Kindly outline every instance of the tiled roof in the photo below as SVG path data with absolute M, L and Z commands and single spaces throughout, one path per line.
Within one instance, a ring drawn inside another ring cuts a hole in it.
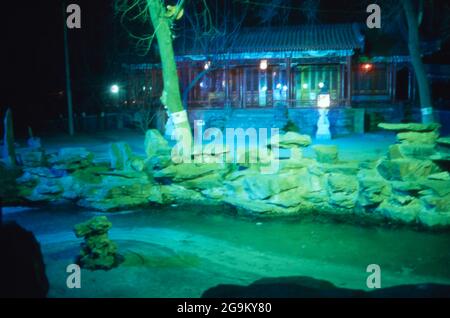
M 273 52 L 308 51 L 333 50 L 345 50 L 362 49 L 364 46 L 364 37 L 360 31 L 358 24 L 320 24 L 318 25 L 305 25 L 281 27 L 261 28 L 247 28 L 240 30 L 238 34 L 234 34 L 232 37 L 221 37 L 210 40 L 206 48 L 200 49 L 195 43 L 191 43 L 192 46 L 183 48 L 179 46 L 175 49 L 178 56 L 190 54 L 234 53 Z
M 364 38 L 356 24 L 327 24 L 325 25 L 308 25 L 292 27 L 262 28 L 256 28 L 244 29 L 236 38 L 230 49 L 231 52 L 251 52 L 274 51 L 297 51 L 320 50 L 348 50 L 352 49 L 363 48 L 364 44 Z

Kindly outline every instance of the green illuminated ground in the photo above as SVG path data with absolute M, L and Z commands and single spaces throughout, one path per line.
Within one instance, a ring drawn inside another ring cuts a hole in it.
M 14 219 L 27 228 L 34 231 L 41 243 L 51 286 L 50 297 L 198 297 L 208 288 L 221 283 L 248 284 L 262 277 L 293 276 L 309 276 L 330 281 L 338 286 L 363 289 L 367 278 L 366 265 L 373 263 L 380 264 L 382 271 L 382 286 L 429 282 L 450 284 L 450 235 L 446 233 L 419 232 L 411 229 L 387 227 L 366 227 L 358 225 L 326 223 L 318 219 L 252 220 L 230 215 L 228 210 L 187 207 L 168 207 L 159 210 L 139 211 L 131 213 L 107 214 L 114 225 L 109 236 L 118 243 L 120 252 L 125 256 L 125 262 L 118 268 L 108 271 L 82 271 L 82 289 L 72 290 L 66 288 L 66 265 L 71 263 L 79 251 L 80 240 L 76 239 L 71 229 L 73 225 L 92 217 L 94 213 L 59 207 L 48 210 L 29 210 L 6 214 L 6 219 Z

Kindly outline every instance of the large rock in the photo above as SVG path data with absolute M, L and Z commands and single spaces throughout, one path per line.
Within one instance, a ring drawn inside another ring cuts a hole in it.
M 93 270 L 100 269 L 110 269 L 117 266 L 121 262 L 122 258 L 117 252 L 117 245 L 108 238 L 108 230 L 113 226 L 105 216 L 97 216 L 83 223 L 75 225 L 74 230 L 76 236 L 85 238 L 82 247 L 81 252 L 77 260 L 81 267 Z
M 432 132 L 401 132 L 397 134 L 397 139 L 400 143 L 411 144 L 424 144 L 435 145 L 438 139 L 439 135 L 435 132 L 434 131 Z
M 162 185 L 155 189 L 154 197 L 149 198 L 151 202 L 161 203 L 165 204 L 169 203 L 184 204 L 213 205 L 219 203 L 214 199 L 208 198 L 204 196 L 199 192 L 195 190 L 187 188 L 177 184 L 172 184 L 168 185 Z M 159 195 L 155 192 L 159 189 Z
M 305 147 L 308 147 L 311 143 L 311 137 L 308 135 L 302 135 L 295 132 L 288 132 L 285 134 L 281 134 L 271 138 L 271 145 L 273 146 L 277 146 L 281 148 Z M 278 139 L 278 144 L 274 141 Z
M 230 165 L 217 163 L 205 163 L 201 164 L 189 163 L 180 163 L 182 164 L 171 165 L 161 170 L 154 173 L 154 178 L 169 178 L 176 182 L 192 179 L 198 178 L 205 175 L 214 173 L 218 173 L 221 175 L 227 174 L 230 168 Z
M 407 158 L 424 159 L 428 159 L 432 157 L 436 153 L 434 145 L 426 144 L 397 144 L 389 146 L 389 158 L 392 159 Z
M 132 152 L 131 148 L 128 144 L 124 142 L 119 142 L 121 143 L 113 143 L 111 144 L 109 152 L 110 160 L 111 167 L 112 169 L 121 170 L 125 169 L 126 165 L 126 163 L 130 160 L 132 156 Z
M 339 207 L 347 209 L 351 209 L 355 207 L 356 202 L 358 195 L 358 182 L 356 177 L 337 173 L 332 173 L 334 174 L 329 174 L 327 186 L 328 192 L 330 199 L 330 203 Z
M 413 181 L 425 178 L 432 174 L 440 171 L 439 167 L 429 160 L 407 159 L 397 159 L 389 160 L 385 159 L 380 161 L 377 167 L 378 171 L 384 178 L 388 180 L 409 181 Z
M 46 157 L 45 150 L 43 149 L 31 149 L 21 152 L 19 156 L 22 164 L 26 167 L 37 167 L 46 165 Z
M 267 175 L 255 173 L 246 175 L 244 178 L 234 182 L 241 182 L 245 191 L 247 192 L 250 199 L 265 199 L 269 197 L 284 191 L 300 186 L 299 177 L 294 173 L 284 173 L 272 175 Z
M 450 147 L 450 137 L 442 137 L 437 140 L 438 145 L 439 144 L 447 147 Z
M 112 223 L 108 220 L 106 216 L 99 216 L 93 218 L 90 220 L 83 223 L 76 224 L 74 228 L 75 235 L 79 238 L 84 237 L 96 235 L 101 235 L 107 233 L 112 226 Z
M 323 163 L 336 163 L 338 160 L 338 147 L 335 145 L 314 145 L 313 148 L 315 152 L 316 156 L 318 162 Z
M 378 212 L 387 218 L 391 220 L 399 221 L 405 223 L 412 223 L 416 222 L 416 220 L 423 207 L 420 200 L 416 198 L 409 196 L 395 196 L 382 202 L 377 209 L 377 213 Z
M 433 212 L 435 211 L 422 210 L 418 215 L 418 219 L 420 223 L 428 227 L 446 227 L 450 226 L 450 212 L 445 213 Z
M 391 195 L 391 187 L 389 183 L 383 178 L 379 174 L 376 170 L 362 170 L 357 175 L 359 186 L 359 194 L 358 201 L 361 206 L 371 206 L 376 205 L 380 203 L 386 199 Z
M 150 197 L 154 195 L 153 188 L 155 186 L 151 180 L 149 180 L 146 174 L 134 172 L 132 176 L 128 175 L 105 175 L 101 177 L 100 183 L 87 185 L 83 189 L 83 191 L 77 204 L 83 207 L 104 211 L 113 211 L 139 207 L 147 205 Z
M 198 189 L 206 189 L 220 187 L 223 185 L 223 180 L 222 175 L 216 172 L 212 172 L 214 173 L 204 175 L 197 178 L 185 180 L 179 183 L 181 185 L 187 188 Z
M 57 155 L 53 155 L 49 160 L 49 163 L 52 165 L 53 169 L 67 170 L 71 171 L 87 167 L 93 164 L 92 163 L 94 158 L 93 154 L 82 147 L 71 147 L 67 148 L 62 148 L 58 151 Z
M 133 153 L 130 146 L 125 142 L 118 143 L 112 143 L 109 152 L 111 168 L 117 170 L 126 170 L 143 171 L 145 165 L 143 159 Z
M 434 131 L 440 128 L 440 124 L 436 123 L 425 124 L 419 123 L 380 123 L 379 122 L 378 127 L 386 130 L 395 131 L 414 131 L 421 132 L 430 131 Z
M 162 136 L 158 130 L 154 129 L 151 129 L 146 132 L 144 146 L 147 157 L 150 158 L 154 156 L 161 155 L 166 155 L 171 152 L 170 151 L 171 149 L 169 145 L 167 140 Z

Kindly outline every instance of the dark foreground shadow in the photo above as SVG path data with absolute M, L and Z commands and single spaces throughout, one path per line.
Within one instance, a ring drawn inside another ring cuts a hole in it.
M 202 298 L 435 298 L 450 297 L 450 285 L 430 284 L 403 285 L 366 291 L 353 289 L 340 288 L 327 281 L 301 276 L 296 277 L 265 278 L 258 280 L 247 286 L 233 285 L 218 285 L 207 290 L 202 294 Z
M 49 289 L 49 283 L 45 271 L 45 267 L 41 251 L 40 246 L 34 235 L 20 226 L 16 223 L 0 223 L 0 298 L 39 298 L 46 297 Z

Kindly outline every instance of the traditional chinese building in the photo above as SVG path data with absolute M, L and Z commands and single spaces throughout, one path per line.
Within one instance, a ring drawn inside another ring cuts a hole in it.
M 317 106 L 319 93 L 324 92 L 330 95 L 329 115 L 332 135 L 340 135 L 364 131 L 364 117 L 366 130 L 380 121 L 398 121 L 403 119 L 403 107 L 407 107 L 415 96 L 415 80 L 406 50 L 386 53 L 373 51 L 376 55 L 366 55 L 366 47 L 371 47 L 358 24 L 329 24 L 276 28 L 251 28 L 242 30 L 232 37 L 213 38 L 207 45 L 177 43 L 176 56 L 183 99 L 191 121 L 203 119 L 207 126 L 222 127 L 284 127 L 289 121 L 297 126 L 302 133 L 314 134 L 318 117 Z M 160 65 L 140 63 L 124 65 L 128 71 L 128 92 L 127 103 L 141 104 L 147 98 L 160 98 L 162 86 Z

